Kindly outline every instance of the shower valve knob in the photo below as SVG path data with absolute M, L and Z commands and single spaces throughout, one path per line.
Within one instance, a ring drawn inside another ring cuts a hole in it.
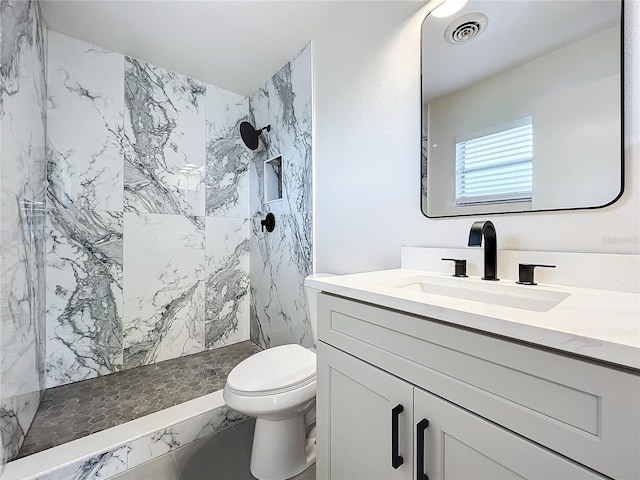
M 272 232 L 275 228 L 275 217 L 273 213 L 268 213 L 265 218 L 266 219 L 261 220 L 261 228 L 264 233 L 264 231 L 266 227 L 267 232 Z

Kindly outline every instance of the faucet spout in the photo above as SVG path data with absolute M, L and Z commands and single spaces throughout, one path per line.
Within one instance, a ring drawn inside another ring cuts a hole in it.
M 482 240 L 484 236 L 484 273 L 483 280 L 490 280 L 495 281 L 499 280 L 497 277 L 497 236 L 495 228 L 491 221 L 478 221 L 473 223 L 469 235 L 468 246 L 474 246 L 478 247 L 482 246 Z

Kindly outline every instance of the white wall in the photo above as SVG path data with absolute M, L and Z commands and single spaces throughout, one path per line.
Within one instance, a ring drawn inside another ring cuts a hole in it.
M 367 16 L 353 17 L 346 15 L 335 23 L 333 28 L 314 40 L 315 106 L 315 270 L 341 273 L 398 267 L 400 260 L 400 247 L 404 245 L 466 247 L 469 228 L 473 221 L 483 217 L 427 219 L 420 211 L 420 27 L 428 7 L 412 15 L 420 7 L 414 2 L 371 2 Z M 625 193 L 617 203 L 605 209 L 541 213 L 494 215 L 490 217 L 497 229 L 500 248 L 534 250 L 616 253 L 640 253 L 639 235 L 640 189 L 640 62 L 630 60 L 640 58 L 640 1 L 626 1 L 625 50 L 627 62 L 625 69 L 625 148 L 626 160 Z

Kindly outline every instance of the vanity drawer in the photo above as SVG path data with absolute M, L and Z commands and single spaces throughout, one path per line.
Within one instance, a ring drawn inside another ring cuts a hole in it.
M 431 320 L 321 293 L 318 300 L 318 331 L 320 340 L 360 358 L 456 404 L 593 469 L 615 478 L 640 479 L 640 375 L 495 337 Z

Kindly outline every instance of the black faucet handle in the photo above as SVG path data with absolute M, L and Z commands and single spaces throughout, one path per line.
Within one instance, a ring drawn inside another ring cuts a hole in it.
M 534 271 L 535 267 L 556 268 L 556 265 L 536 264 L 519 264 L 519 279 L 516 283 L 524 285 L 538 285 L 534 280 Z
M 466 271 L 467 261 L 466 259 L 443 258 L 441 259 L 444 261 L 454 261 L 454 272 L 453 277 L 467 277 Z

